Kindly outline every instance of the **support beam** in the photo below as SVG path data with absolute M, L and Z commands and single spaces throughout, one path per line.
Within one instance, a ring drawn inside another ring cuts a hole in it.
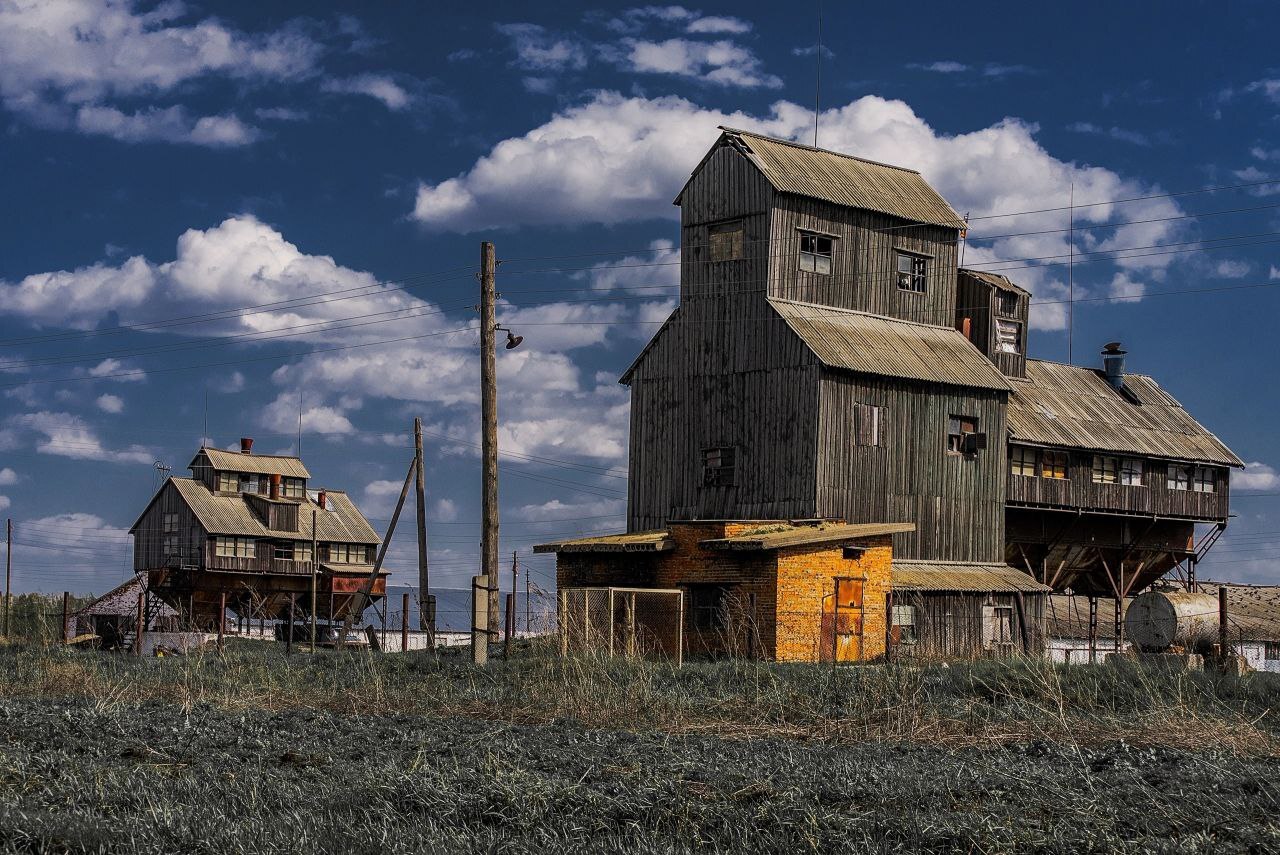
M 340 634 L 336 642 L 338 646 L 343 646 L 347 635 L 358 616 L 363 613 L 380 572 L 413 478 L 417 469 L 416 457 L 411 463 L 397 501 L 393 515 L 388 524 L 388 528 L 378 551 L 374 565 L 368 577 L 355 595 L 350 598 L 347 606 Z
M 426 618 L 425 602 L 429 594 L 429 578 L 425 497 L 425 482 L 423 452 L 422 421 L 420 417 L 414 417 L 414 436 L 416 471 L 415 493 L 418 558 L 418 575 L 419 629 L 433 631 L 435 627 L 428 627 L 425 622 Z

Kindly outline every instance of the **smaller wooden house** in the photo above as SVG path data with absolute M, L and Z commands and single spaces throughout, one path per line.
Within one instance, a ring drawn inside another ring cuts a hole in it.
M 93 645 L 105 650 L 129 649 L 135 639 L 138 613 L 137 602 L 139 595 L 145 596 L 147 592 L 147 574 L 138 574 L 69 615 L 64 638 L 74 638 L 90 635 L 97 637 Z M 161 602 L 147 617 L 149 630 L 172 632 L 179 629 L 177 611 Z
M 911 523 L 848 524 L 841 521 L 681 521 L 653 531 L 588 537 L 538 545 L 534 552 L 556 552 L 558 589 L 615 588 L 684 591 L 682 626 L 685 653 L 695 656 L 738 656 L 791 662 L 864 661 L 899 654 L 922 658 L 964 658 L 1040 651 L 1045 586 L 1006 565 L 923 561 L 895 561 L 891 535 L 912 531 Z

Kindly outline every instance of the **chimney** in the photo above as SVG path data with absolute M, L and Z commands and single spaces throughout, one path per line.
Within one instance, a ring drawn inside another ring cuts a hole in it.
M 320 509 L 327 509 L 327 495 L 326 490 L 322 489 L 318 491 L 317 499 L 317 503 Z
M 1123 390 L 1125 373 L 1125 358 L 1126 352 L 1121 347 L 1120 342 L 1111 342 L 1104 345 L 1102 356 L 1105 375 L 1107 382 L 1118 391 Z
M 282 476 L 279 474 L 270 474 L 270 490 L 269 497 L 274 500 L 280 498 Z
M 243 437 L 240 439 L 241 453 L 246 454 L 251 454 L 254 440 L 249 437 Z

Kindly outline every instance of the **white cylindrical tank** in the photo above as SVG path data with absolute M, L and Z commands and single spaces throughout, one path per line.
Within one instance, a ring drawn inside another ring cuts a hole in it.
M 1125 631 L 1128 640 L 1141 649 L 1154 652 L 1164 650 L 1175 644 L 1190 648 L 1196 647 L 1196 642 L 1215 639 L 1218 629 L 1218 601 L 1215 595 L 1171 590 L 1145 592 L 1134 598 L 1126 610 Z

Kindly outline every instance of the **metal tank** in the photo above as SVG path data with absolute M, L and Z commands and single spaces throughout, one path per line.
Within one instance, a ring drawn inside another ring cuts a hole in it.
M 1151 652 L 1163 651 L 1176 644 L 1190 650 L 1207 641 L 1211 643 L 1216 636 L 1218 625 L 1218 602 L 1215 596 L 1209 594 L 1171 590 L 1167 591 L 1148 591 L 1135 597 L 1126 610 L 1125 625 L 1125 636 L 1141 650 Z

